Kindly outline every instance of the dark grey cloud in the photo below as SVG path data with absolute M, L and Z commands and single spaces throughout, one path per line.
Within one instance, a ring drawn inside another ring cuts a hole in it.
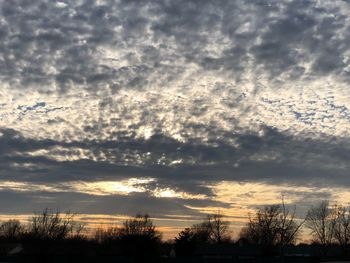
M 244 182 L 254 181 L 267 182 L 274 184 L 285 183 L 302 186 L 318 185 L 349 186 L 347 175 L 350 149 L 349 141 L 330 137 L 327 142 L 314 139 L 302 139 L 278 132 L 277 130 L 265 127 L 264 134 L 244 134 L 226 135 L 221 139 L 211 141 L 212 145 L 204 144 L 198 141 L 184 143 L 159 135 L 147 140 L 131 138 L 129 140 L 109 141 L 62 142 L 49 140 L 43 141 L 23 138 L 20 133 L 12 130 L 3 130 L 0 139 L 1 150 L 0 154 L 1 178 L 6 180 L 56 183 L 81 180 L 83 181 L 118 180 L 137 177 L 151 177 L 156 178 L 157 182 L 150 183 L 147 187 L 151 190 L 157 187 L 168 187 L 196 194 L 204 194 L 211 197 L 211 191 L 202 184 L 207 183 L 216 183 L 222 180 Z M 86 159 L 62 161 L 49 157 L 57 146 L 68 149 L 60 155 L 74 155 L 75 148 L 88 150 L 97 156 L 102 152 L 110 156 L 107 160 Z M 46 149 L 47 152 L 34 156 L 30 153 Z M 235 146 L 225 143 L 228 137 L 235 141 Z M 183 160 L 175 165 L 171 163 L 176 160 Z
M 5 191 L 0 191 L 0 213 L 5 214 L 29 214 L 36 211 L 41 211 L 46 208 L 56 209 L 62 211 L 71 211 L 82 214 L 119 214 L 134 215 L 138 213 L 148 213 L 154 217 L 162 217 L 166 215 L 180 215 L 184 216 L 189 215 L 194 217 L 203 215 L 200 212 L 186 207 L 187 205 L 199 207 L 204 207 L 209 205 L 213 206 L 228 207 L 227 204 L 215 201 L 207 200 L 184 199 L 170 198 L 160 198 L 154 197 L 146 193 L 138 193 L 126 195 L 118 195 L 100 196 L 71 192 L 49 192 L 45 191 L 27 192 Z

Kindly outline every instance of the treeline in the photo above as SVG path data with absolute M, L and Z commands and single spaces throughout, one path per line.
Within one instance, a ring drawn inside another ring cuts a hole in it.
M 283 259 L 286 247 L 295 245 L 300 238 L 303 230 L 311 235 L 310 241 L 319 248 L 320 255 L 325 259 L 330 248 L 336 246 L 342 251 L 343 257 L 347 257 L 350 244 L 350 209 L 340 205 L 330 205 L 328 201 L 324 201 L 316 206 L 311 207 L 304 218 L 296 217 L 296 208 L 288 209 L 282 199 L 281 204 L 266 206 L 256 210 L 254 214 L 250 214 L 248 222 L 241 230 L 237 239 L 233 240 L 230 230 L 230 224 L 221 213 L 209 215 L 201 222 L 184 229 L 170 242 L 162 242 L 162 234 L 157 228 L 149 216 L 140 214 L 126 220 L 118 227 L 112 226 L 96 229 L 89 232 L 84 225 L 78 222 L 74 214 L 69 212 L 63 213 L 46 209 L 39 213 L 34 213 L 25 224 L 17 220 L 8 220 L 0 224 L 0 243 L 20 243 L 28 253 L 43 255 L 53 254 L 59 251 L 67 252 L 71 248 L 75 253 L 88 251 L 103 255 L 110 254 L 119 255 L 139 261 L 151 259 L 155 262 L 159 260 L 161 255 L 165 255 L 169 257 L 184 258 L 193 257 L 201 247 L 228 244 L 235 244 L 240 247 L 253 247 L 261 252 L 261 256 L 268 257 L 279 257 Z
M 266 206 L 257 210 L 254 214 L 248 216 L 249 220 L 241 230 L 236 241 L 245 246 L 254 246 L 259 248 L 263 256 L 271 257 L 276 256 L 283 257 L 287 246 L 295 245 L 302 236 L 304 230 L 304 237 L 309 237 L 309 244 L 315 245 L 319 248 L 320 256 L 326 258 L 330 248 L 336 246 L 340 248 L 342 257 L 349 257 L 348 253 L 350 248 L 350 208 L 337 204 L 331 206 L 328 201 L 322 201 L 316 206 L 310 208 L 304 218 L 296 217 L 296 206 L 291 210 L 287 208 L 282 198 L 282 204 Z M 224 216 L 219 214 L 208 216 L 207 220 L 181 231 L 175 239 L 175 247 L 178 255 L 191 255 L 195 252 L 198 245 L 205 244 L 217 244 L 227 242 L 234 242 L 229 235 L 229 222 L 224 220 Z

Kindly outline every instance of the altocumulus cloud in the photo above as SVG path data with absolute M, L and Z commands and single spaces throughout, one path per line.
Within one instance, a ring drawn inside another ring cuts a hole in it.
M 337 195 L 335 189 L 349 189 L 348 177 L 350 149 L 349 47 L 350 5 L 345 1 L 208 1 L 204 0 L 164 1 L 38 1 L 3 1 L 0 5 L 0 173 L 2 185 L 0 192 L 8 204 L 3 212 L 18 212 L 52 205 L 79 209 L 85 213 L 132 213 L 145 210 L 158 216 L 170 214 L 184 214 L 195 216 L 214 207 L 238 209 L 238 201 L 257 197 L 258 193 L 241 186 L 252 184 L 291 195 L 291 201 L 306 207 L 305 197 L 315 200 Z M 270 196 L 265 203 L 275 202 L 276 196 Z M 226 189 L 220 182 L 226 182 L 230 189 Z M 246 202 L 247 209 L 255 204 Z M 231 191 L 224 199 L 219 197 Z M 277 191 L 276 185 L 284 186 Z

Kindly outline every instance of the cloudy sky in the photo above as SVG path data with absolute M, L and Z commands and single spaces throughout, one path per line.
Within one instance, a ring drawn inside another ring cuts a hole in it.
M 226 0 L 92 1 L 13 0 L 0 2 L 0 211 L 4 215 L 25 215 L 45 207 L 64 210 L 69 209 L 83 215 L 84 220 L 91 223 L 111 221 L 140 212 L 149 212 L 168 233 L 191 224 L 207 213 L 221 209 L 237 227 L 244 222 L 247 213 L 258 206 L 277 203 L 284 194 L 287 204 L 296 204 L 301 215 L 309 206 L 322 199 L 329 199 L 347 204 L 350 199 L 349 161 L 350 157 L 350 2 L 343 0 Z

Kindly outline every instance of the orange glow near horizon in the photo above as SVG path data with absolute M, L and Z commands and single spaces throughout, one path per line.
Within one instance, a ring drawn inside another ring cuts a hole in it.
M 163 188 L 157 187 L 150 190 L 146 185 L 150 183 L 156 183 L 155 178 L 131 178 L 131 179 L 119 181 L 81 182 L 72 182 L 69 189 L 65 189 L 66 185 L 59 185 L 55 187 L 51 185 L 36 185 L 25 183 L 16 183 L 8 181 L 2 181 L 0 185 L 0 191 L 2 187 L 14 191 L 30 192 L 36 187 L 42 191 L 53 192 L 71 191 L 81 193 L 89 193 L 90 195 L 105 196 L 119 194 L 126 196 L 134 192 L 146 192 L 155 198 L 160 198 L 170 199 L 172 198 L 192 200 L 205 200 L 218 202 L 217 205 L 203 205 L 199 206 L 187 204 L 183 207 L 189 209 L 196 213 L 191 215 L 177 213 L 160 215 L 153 217 L 154 222 L 159 230 L 163 232 L 163 239 L 166 240 L 172 239 L 183 229 L 201 221 L 206 218 L 206 215 L 218 212 L 222 213 L 231 224 L 230 229 L 232 238 L 237 238 L 240 230 L 248 220 L 249 216 L 254 214 L 257 208 L 267 205 L 275 204 L 279 204 L 283 195 L 285 204 L 293 209 L 294 205 L 299 203 L 306 195 L 318 193 L 321 194 L 330 192 L 332 201 L 340 204 L 347 205 L 350 195 L 346 188 L 319 188 L 304 186 L 293 186 L 284 184 L 280 185 L 272 185 L 265 183 L 233 182 L 225 181 L 207 186 L 211 188 L 214 194 L 213 196 L 198 195 L 186 193 L 169 188 Z M 90 234 L 98 227 L 120 226 L 125 219 L 130 217 L 124 214 L 97 214 L 81 213 L 76 215 L 76 220 L 82 223 L 86 224 L 86 228 Z M 18 219 L 24 223 L 28 222 L 30 214 L 14 215 L 16 214 L 5 214 L 0 216 L 0 221 L 4 221 L 10 219 Z M 296 209 L 297 213 L 300 217 L 304 217 L 306 213 L 305 206 L 301 212 L 297 204 Z M 308 235 L 305 230 L 301 238 L 303 240 L 308 240 Z M 314 199 L 314 203 L 321 201 Z

